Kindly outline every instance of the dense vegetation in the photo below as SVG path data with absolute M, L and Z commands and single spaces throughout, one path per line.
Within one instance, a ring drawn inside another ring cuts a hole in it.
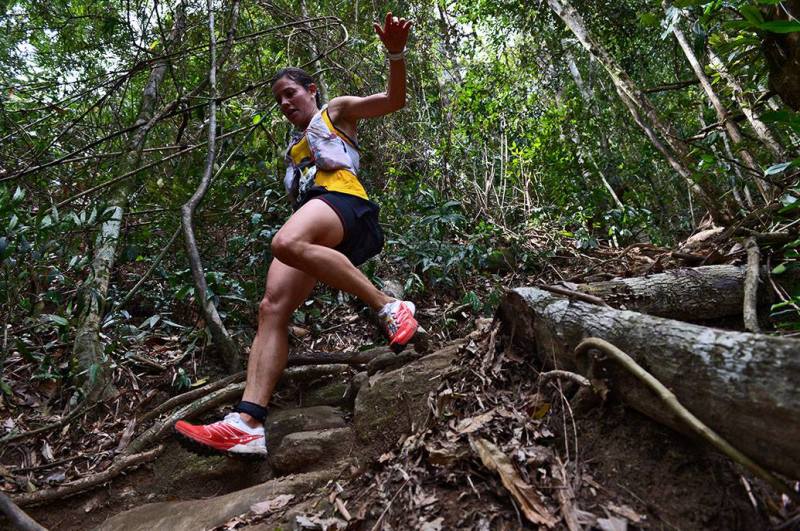
M 781 58 L 797 53 L 799 3 L 762 0 L 651 2 L 574 2 L 596 51 L 594 59 L 557 14 L 566 2 L 469 1 L 394 3 L 277 1 L 213 2 L 216 83 L 210 83 L 209 13 L 205 2 L 46 2 L 22 0 L 0 3 L 0 227 L 2 359 L 33 379 L 58 384 L 62 404 L 106 391 L 131 345 L 156 333 L 180 335 L 187 351 L 249 331 L 270 257 L 269 240 L 290 212 L 282 190 L 283 152 L 290 128 L 274 106 L 268 80 L 280 66 L 299 65 L 318 74 L 326 96 L 383 91 L 386 61 L 371 24 L 389 9 L 415 19 L 409 56 L 409 99 L 405 110 L 362 126 L 364 181 L 381 208 L 389 243 L 381 257 L 364 266 L 373 278 L 401 278 L 414 298 L 446 294 L 477 313 L 491 310 L 506 273 L 535 274 L 563 247 L 582 250 L 647 241 L 670 246 L 706 222 L 761 232 L 797 225 L 800 118 L 791 72 L 781 71 Z M 193 219 L 206 285 L 193 278 L 181 231 L 181 210 L 206 175 L 208 189 Z M 775 273 L 797 266 L 798 240 L 776 246 Z M 328 293 L 295 317 L 310 324 L 341 301 Z M 716 111 L 686 56 L 696 57 L 722 107 Z M 800 294 L 789 294 L 778 310 L 789 323 Z M 190 385 L 193 370 L 176 365 L 174 383 Z M 214 159 L 208 162 L 209 123 L 214 123 Z M 220 312 L 221 332 L 210 331 L 211 310 Z M 14 394 L 4 373 L 1 384 L 8 399 Z

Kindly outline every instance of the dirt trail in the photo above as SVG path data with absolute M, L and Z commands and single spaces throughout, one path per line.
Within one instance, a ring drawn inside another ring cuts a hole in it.
M 44 526 L 60 529 L 87 529 L 105 524 L 104 529 L 149 529 L 168 516 L 172 525 L 210 528 L 227 524 L 240 528 L 344 529 L 348 515 L 354 528 L 495 529 L 534 528 L 496 474 L 487 469 L 474 452 L 474 440 L 491 441 L 514 465 L 557 528 L 566 528 L 569 522 L 606 529 L 621 525 L 658 529 L 761 529 L 769 526 L 762 501 L 772 498 L 726 459 L 708 450 L 703 444 L 676 433 L 614 402 L 588 408 L 574 397 L 574 386 L 538 377 L 536 362 L 528 353 L 516 351 L 496 330 L 483 329 L 466 339 L 401 367 L 387 367 L 370 375 L 348 369 L 302 385 L 293 399 L 286 396 L 283 410 L 272 415 L 271 461 L 262 465 L 194 456 L 171 444 L 161 458 L 102 489 L 30 511 Z M 252 504 L 271 500 L 284 505 L 257 515 L 251 510 Z M 343 391 L 358 381 L 358 397 L 343 403 Z M 754 507 L 743 480 L 754 490 Z M 205 500 L 198 505 L 181 500 Z

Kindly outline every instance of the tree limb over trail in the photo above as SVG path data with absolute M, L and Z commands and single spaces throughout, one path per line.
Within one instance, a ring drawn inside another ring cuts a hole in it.
M 800 396 L 796 391 L 796 383 L 800 378 L 800 341 L 756 334 L 727 331 L 626 311 L 615 310 L 568 299 L 534 288 L 518 288 L 507 293 L 499 312 L 514 341 L 527 348 L 534 347 L 545 364 L 568 370 L 576 369 L 575 348 L 585 337 L 599 337 L 616 345 L 671 390 L 681 402 L 702 421 L 762 466 L 795 478 L 800 477 Z M 679 431 L 686 429 L 639 381 L 624 370 L 609 366 L 605 375 L 613 383 L 612 388 L 627 404 L 648 416 Z

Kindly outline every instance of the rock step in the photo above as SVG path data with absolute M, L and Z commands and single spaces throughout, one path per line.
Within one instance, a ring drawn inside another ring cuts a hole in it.
M 279 448 L 284 437 L 295 432 L 314 431 L 335 428 L 341 428 L 346 426 L 345 413 L 341 409 L 326 405 L 319 406 L 285 409 L 270 412 L 267 418 L 267 441 L 270 452 Z
M 290 433 L 283 438 L 279 446 L 271 453 L 271 464 L 276 473 L 283 474 L 301 472 L 323 468 L 345 459 L 353 453 L 355 442 L 355 436 L 353 430 L 349 427 L 299 432 Z

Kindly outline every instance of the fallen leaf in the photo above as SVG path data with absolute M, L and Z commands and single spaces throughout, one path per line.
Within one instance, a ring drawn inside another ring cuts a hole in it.
M 117 447 L 115 452 L 122 452 L 128 445 L 135 431 L 137 423 L 135 418 L 130 420 L 124 429 Z
M 435 445 L 432 443 L 426 443 L 425 448 L 428 453 L 428 462 L 433 465 L 444 466 L 449 465 L 465 456 L 468 453 L 466 447 L 446 440 L 444 440 Z
M 432 521 L 422 521 L 419 530 L 422 531 L 441 531 L 444 518 L 443 517 L 439 517 Z
M 250 510 L 259 515 L 270 513 L 282 508 L 286 506 L 294 497 L 294 495 L 288 494 L 280 495 L 268 500 L 251 505 Z
M 542 403 L 536 407 L 531 413 L 531 417 L 538 420 L 544 417 L 549 411 L 552 406 L 548 403 Z
M 310 331 L 304 328 L 303 328 L 296 326 L 290 326 L 290 333 L 294 336 L 298 338 L 302 338 L 308 336 L 310 333 Z
M 47 441 L 43 441 L 42 446 L 41 452 L 46 461 L 50 462 L 54 460 L 54 456 L 51 447 Z
M 498 473 L 504 486 L 519 504 L 522 511 L 526 518 L 533 523 L 549 527 L 553 527 L 558 521 L 545 506 L 536 490 L 523 480 L 508 457 L 494 444 L 482 438 L 471 438 L 470 443 L 472 448 L 478 455 L 484 465 L 489 469 Z
M 301 530 L 326 531 L 335 531 L 347 529 L 347 523 L 341 519 L 335 518 L 323 518 L 316 516 L 297 515 L 295 519 L 296 529 Z
M 626 505 L 617 505 L 612 502 L 607 504 L 607 508 L 611 511 L 621 516 L 634 523 L 639 523 L 646 518 L 644 515 L 641 515 L 635 511 L 630 507 Z
M 627 531 L 628 526 L 626 520 L 620 518 L 614 517 L 607 518 L 597 518 L 597 527 L 602 531 Z
M 378 460 L 379 463 L 383 463 L 390 460 L 394 458 L 395 456 L 393 452 L 386 452 L 379 457 Z
M 495 415 L 494 409 L 487 412 L 476 416 L 463 419 L 456 425 L 455 429 L 460 434 L 467 434 L 472 433 L 478 430 L 491 420 Z
M 66 480 L 65 471 L 59 471 L 50 474 L 46 477 L 45 481 L 48 483 L 60 483 Z

